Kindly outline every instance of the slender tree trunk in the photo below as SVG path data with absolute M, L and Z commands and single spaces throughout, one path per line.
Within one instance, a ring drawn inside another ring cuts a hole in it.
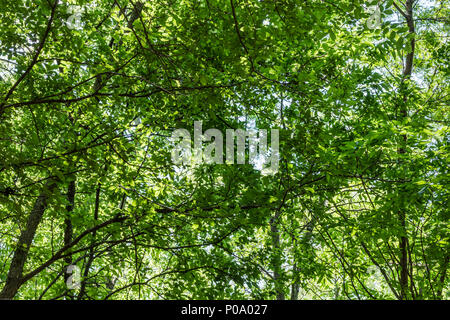
M 300 272 L 300 268 L 298 267 L 296 263 L 295 263 L 293 267 L 294 277 L 295 279 L 291 286 L 291 291 L 290 300 L 298 300 L 299 291 L 300 289 L 300 285 L 298 280 L 296 276 L 296 274 Z
M 68 245 L 72 242 L 73 234 L 73 229 L 71 215 L 74 208 L 75 195 L 76 191 L 76 182 L 74 178 L 69 184 L 67 194 L 67 198 L 69 203 L 66 207 L 66 217 L 64 222 L 65 226 L 64 235 L 64 246 Z M 64 259 L 65 265 L 64 267 L 65 271 L 64 276 L 65 284 L 71 275 L 67 273 L 67 269 L 72 263 L 72 255 L 67 255 Z M 66 298 L 72 298 L 72 296 L 68 293 Z
M 86 281 L 89 274 L 89 270 L 95 258 L 94 253 L 94 249 L 92 246 L 89 251 L 89 255 L 88 260 L 85 267 L 83 275 L 83 278 L 80 289 L 77 299 L 80 300 L 82 299 L 86 292 Z M 96 190 L 95 205 L 94 212 L 94 218 L 95 224 L 97 224 L 98 218 L 99 207 L 100 199 L 101 186 L 99 183 L 98 186 Z M 95 241 L 96 235 L 96 231 L 94 231 L 92 235 L 92 245 Z
M 272 246 L 273 254 L 272 263 L 273 277 L 275 286 L 276 294 L 276 300 L 285 300 L 285 296 L 282 283 L 280 277 L 281 279 L 281 270 L 282 272 L 281 264 L 281 260 L 280 235 L 278 227 L 280 215 L 280 211 L 278 211 L 271 220 L 270 224 L 272 236 Z
M 311 220 L 308 223 L 306 227 L 306 233 L 304 238 L 301 243 L 302 244 L 302 248 L 306 248 L 305 253 L 309 255 L 310 254 L 314 251 L 312 242 L 313 230 L 316 224 L 316 219 L 314 215 Z M 294 275 L 294 281 L 291 287 L 291 295 L 290 299 L 293 300 L 298 300 L 298 296 L 300 288 L 298 273 L 302 270 L 296 265 L 298 264 L 294 264 L 294 266 L 293 270 L 295 274 Z M 323 207 L 326 205 L 324 204 L 321 206 Z
M 56 186 L 54 179 L 49 179 L 35 203 L 27 220 L 26 226 L 21 233 L 10 265 L 5 285 L 0 293 L 0 299 L 12 299 L 16 294 L 22 283 L 22 278 L 24 266 L 26 262 L 29 250 L 40 222 L 47 207 L 47 201 Z
M 399 215 L 400 223 L 402 230 L 402 234 L 399 239 L 400 259 L 399 257 L 400 273 L 400 277 L 399 281 L 400 285 L 400 299 L 408 299 L 408 267 L 409 263 L 408 258 L 408 241 L 406 233 L 407 232 L 406 219 L 406 210 L 403 208 L 399 208 Z M 403 72 L 402 86 L 404 90 L 405 80 L 409 80 L 412 74 L 414 55 L 415 47 L 415 40 L 413 37 L 410 43 L 411 51 L 407 54 Z M 415 29 L 413 15 L 413 6 L 414 0 L 407 0 L 405 6 L 405 11 L 401 13 L 405 16 L 410 34 L 415 34 Z M 400 119 L 402 120 L 406 118 L 408 114 L 407 103 L 407 93 L 404 93 L 403 102 L 400 111 Z M 401 146 L 398 151 L 399 155 L 404 155 L 406 152 L 406 148 L 407 136 L 403 134 L 402 139 Z M 404 206 L 404 191 L 402 188 L 400 197 L 402 201 L 400 205 Z M 412 275 L 412 269 L 411 272 L 411 277 Z

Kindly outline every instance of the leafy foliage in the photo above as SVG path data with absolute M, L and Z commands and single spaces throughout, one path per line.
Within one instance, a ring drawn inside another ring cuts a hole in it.
M 377 1 L 343 0 L 336 1 L 174 0 L 143 1 L 117 0 L 94 1 L 76 0 L 0 0 L 0 246 L 0 298 L 26 299 L 448 299 L 449 229 L 449 18 L 449 1 L 381 1 L 382 26 L 369 30 L 367 7 Z M 280 168 L 276 175 L 267 176 L 251 165 L 204 164 L 193 167 L 175 167 L 171 160 L 171 132 L 178 127 L 193 130 L 193 122 L 202 120 L 205 129 L 275 128 L 280 130 Z M 81 286 L 76 290 L 67 289 L 67 265 L 77 265 L 81 271 Z M 73 5 L 80 9 L 79 24 L 67 23 L 74 19 Z

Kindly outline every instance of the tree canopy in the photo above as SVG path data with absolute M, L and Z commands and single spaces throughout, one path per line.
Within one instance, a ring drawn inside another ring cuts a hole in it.
M 448 299 L 450 294 L 448 276 L 450 245 L 449 220 L 449 141 L 449 59 L 450 0 L 307 0 L 146 0 L 0 0 L 0 298 L 16 299 Z M 178 166 L 172 162 L 172 131 L 183 127 L 193 134 L 195 121 L 202 121 L 204 130 L 279 129 L 279 168 L 275 174 L 264 174 L 256 164 L 205 163 Z M 70 287 L 75 267 L 80 279 L 75 289 Z

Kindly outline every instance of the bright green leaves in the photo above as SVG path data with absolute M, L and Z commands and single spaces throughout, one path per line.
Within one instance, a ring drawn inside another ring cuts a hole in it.
M 392 1 L 383 2 L 381 28 L 367 28 L 367 1 L 286 1 L 281 5 L 268 1 L 234 1 L 235 16 L 229 1 L 145 1 L 140 14 L 135 16 L 137 1 L 122 0 L 101 2 L 73 1 L 61 3 L 41 53 L 12 96 L 0 120 L 0 227 L 3 233 L 0 246 L 0 261 L 11 259 L 16 236 L 26 223 L 30 211 L 49 176 L 58 181 L 57 190 L 49 201 L 29 255 L 26 268 L 34 269 L 63 246 L 67 183 L 76 178 L 77 192 L 71 219 L 75 236 L 122 213 L 128 219 L 87 234 L 71 251 L 73 260 L 85 269 L 91 248 L 94 252 L 87 290 L 88 297 L 101 299 L 120 287 L 125 287 L 110 298 L 271 299 L 300 285 L 300 298 L 396 298 L 388 287 L 398 288 L 399 237 L 408 237 L 413 279 L 425 298 L 437 298 L 434 289 L 447 285 L 439 282 L 448 249 L 448 51 L 444 39 L 446 25 L 437 21 L 448 10 L 417 3 L 416 33 L 410 33 L 402 16 L 397 15 Z M 193 168 L 176 168 L 171 161 L 170 135 L 175 128 L 191 129 L 197 119 L 216 129 L 275 128 L 280 130 L 280 167 L 276 176 L 264 176 L 251 165 L 203 165 Z M 0 91 L 4 94 L 27 69 L 47 23 L 51 11 L 47 1 L 0 1 L 0 77 Z M 63 261 L 58 260 L 21 288 L 20 297 L 28 298 L 44 291 L 62 269 Z M 84 7 L 81 28 L 68 28 L 68 3 Z M 404 62 L 413 38 L 417 40 L 412 78 L 403 77 Z M 66 288 L 59 280 L 44 293 L 44 299 L 60 296 Z M 375 262 L 388 274 L 388 283 L 378 268 L 372 272 Z M 148 282 L 149 287 L 131 285 L 135 281 Z M 402 226 L 402 213 L 408 217 Z

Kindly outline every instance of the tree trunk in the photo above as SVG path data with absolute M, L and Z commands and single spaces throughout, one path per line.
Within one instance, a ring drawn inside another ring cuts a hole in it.
M 82 299 L 86 292 L 86 281 L 89 274 L 89 270 L 95 258 L 94 253 L 94 247 L 91 247 L 89 251 L 89 255 L 88 260 L 85 267 L 83 275 L 83 278 L 80 289 L 77 299 L 80 300 Z M 95 224 L 97 224 L 98 218 L 99 207 L 100 199 L 101 186 L 99 183 L 98 186 L 96 190 L 95 205 L 94 212 L 94 218 Z M 96 243 L 95 242 L 96 235 L 96 231 L 94 231 L 92 235 L 92 244 Z
M 12 299 L 16 294 L 22 283 L 22 279 L 23 269 L 27 259 L 28 253 L 36 232 L 38 226 L 42 219 L 44 212 L 47 207 L 47 201 L 56 185 L 55 181 L 53 179 L 49 179 L 34 205 L 28 218 L 25 229 L 22 231 L 18 241 L 16 247 L 10 266 L 7 277 L 6 283 L 3 289 L 0 293 L 0 299 Z
M 408 258 L 408 241 L 406 233 L 407 232 L 406 219 L 406 210 L 403 208 L 399 208 L 399 215 L 400 223 L 402 230 L 402 234 L 399 239 L 400 259 L 399 257 L 400 273 L 400 277 L 399 281 L 400 285 L 400 299 L 408 299 L 408 267 L 409 263 Z M 415 40 L 413 37 L 410 42 L 411 50 L 407 55 L 403 72 L 403 77 L 402 84 L 411 77 L 413 65 L 415 46 Z M 402 12 L 406 19 L 410 35 L 415 33 L 413 14 L 413 4 L 414 0 L 407 0 L 405 6 L 405 12 Z M 403 103 L 400 110 L 400 121 L 406 118 L 408 113 L 407 106 L 407 94 L 404 92 Z M 401 155 L 406 154 L 406 147 L 407 135 L 402 135 L 402 145 L 397 152 Z M 401 189 L 402 194 L 400 198 L 402 200 L 401 205 L 404 205 L 404 190 Z
M 66 207 L 66 217 L 64 222 L 65 226 L 64 235 L 64 246 L 68 245 L 72 242 L 73 234 L 73 228 L 72 223 L 71 214 L 74 208 L 74 204 L 76 189 L 76 183 L 74 178 L 69 184 L 67 194 L 67 198 L 69 203 Z M 64 259 L 65 264 L 64 268 L 65 270 L 64 274 L 64 278 L 65 284 L 71 275 L 67 273 L 67 269 L 72 263 L 72 255 L 67 255 Z M 68 293 L 67 298 L 73 297 Z
M 281 268 L 281 261 L 280 254 L 281 256 L 280 240 L 280 236 L 278 227 L 280 215 L 280 211 L 278 211 L 271 220 L 270 224 L 272 236 L 272 245 L 273 255 L 272 262 L 273 278 L 275 286 L 276 294 L 276 300 L 285 300 L 285 297 L 280 277 L 282 269 Z

